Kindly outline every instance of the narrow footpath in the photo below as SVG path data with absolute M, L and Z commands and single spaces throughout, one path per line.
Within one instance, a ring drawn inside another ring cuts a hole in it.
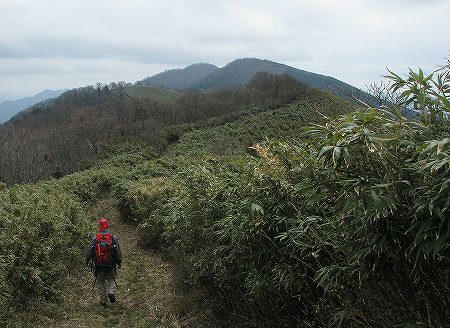
M 93 289 L 94 278 L 87 267 L 75 272 L 69 273 L 61 300 L 58 304 L 48 304 L 38 309 L 39 313 L 35 313 L 33 327 L 65 327 L 69 328 L 112 327 L 162 327 L 166 328 L 175 327 L 211 327 L 210 317 L 207 313 L 189 308 L 181 293 L 177 293 L 174 281 L 174 270 L 171 264 L 163 260 L 159 254 L 143 248 L 138 245 L 137 234 L 134 227 L 121 221 L 112 199 L 105 199 L 100 201 L 91 209 L 91 213 L 95 216 L 107 215 L 110 222 L 110 230 L 118 236 L 121 244 L 123 259 L 122 268 L 118 270 L 117 285 L 117 302 L 104 308 L 99 304 L 97 289 Z

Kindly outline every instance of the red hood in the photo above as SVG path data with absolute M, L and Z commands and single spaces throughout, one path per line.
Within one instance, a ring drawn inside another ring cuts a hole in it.
M 107 219 L 105 218 L 101 218 L 99 221 L 99 232 L 100 232 L 108 228 L 109 224 Z

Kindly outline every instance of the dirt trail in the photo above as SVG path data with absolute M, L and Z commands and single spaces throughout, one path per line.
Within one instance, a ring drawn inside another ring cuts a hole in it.
M 119 237 L 123 255 L 123 262 L 122 267 L 118 272 L 117 285 L 118 283 L 117 297 L 118 301 L 114 304 L 108 304 L 105 310 L 99 303 L 96 289 L 92 289 L 94 280 L 92 275 L 87 268 L 68 275 L 66 286 L 61 301 L 57 304 L 48 304 L 42 308 L 36 309 L 40 311 L 37 315 L 34 327 L 145 327 L 205 327 L 205 318 L 201 318 L 193 312 L 186 311 L 182 316 L 179 308 L 181 297 L 175 290 L 172 265 L 164 260 L 156 253 L 139 247 L 134 226 L 122 223 L 111 199 L 106 199 L 99 202 L 91 209 L 91 213 L 97 217 L 107 216 L 110 221 L 110 230 Z

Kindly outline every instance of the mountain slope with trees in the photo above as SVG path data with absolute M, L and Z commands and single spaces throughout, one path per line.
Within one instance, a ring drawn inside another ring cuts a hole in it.
M 10 121 L 0 127 L 0 180 L 8 183 L 31 182 L 44 178 L 57 177 L 85 168 L 107 155 L 108 147 L 112 140 L 141 138 L 146 140 L 161 150 L 169 143 L 178 138 L 177 134 L 170 131 L 169 127 L 192 123 L 238 111 L 243 108 L 254 106 L 266 106 L 270 108 L 281 106 L 295 99 L 297 94 L 301 94 L 305 84 L 298 80 L 303 80 L 326 91 L 330 90 L 339 95 L 345 94 L 348 99 L 354 99 L 348 94 L 356 95 L 356 89 L 332 78 L 295 69 L 285 65 L 257 59 L 241 59 L 233 62 L 220 69 L 213 65 L 204 63 L 192 65 L 184 69 L 167 71 L 133 85 L 122 82 L 83 87 L 68 91 L 57 98 L 40 102 L 15 115 Z M 175 89 L 185 89 L 182 93 L 159 86 L 151 86 L 146 84 L 162 84 Z M 192 88 L 209 89 L 200 91 Z
M 225 88 L 229 88 L 241 85 L 247 83 L 256 72 L 266 72 L 274 74 L 285 74 L 292 77 L 301 82 L 309 85 L 312 87 L 332 92 L 352 101 L 354 97 L 369 103 L 376 103 L 376 99 L 367 93 L 356 88 L 335 78 L 298 69 L 282 64 L 267 60 L 263 60 L 255 58 L 238 59 L 229 63 L 225 66 L 207 75 L 190 86 L 189 88 L 211 90 Z
M 366 102 L 378 104 L 377 100 L 372 96 L 348 84 L 331 77 L 302 70 L 286 65 L 267 60 L 263 60 L 256 58 L 243 58 L 235 60 L 220 68 L 210 64 L 194 64 L 183 69 L 169 70 L 147 78 L 138 83 L 149 85 L 160 85 L 165 87 L 179 90 L 186 89 L 213 90 L 234 88 L 239 87 L 249 82 L 254 75 L 259 72 L 264 72 L 281 75 L 285 74 L 292 77 L 301 82 L 320 89 L 333 92 L 350 100 L 357 98 Z
M 88 167 L 108 154 L 109 145 L 120 140 L 144 140 L 160 151 L 178 138 L 177 133 L 170 127 L 194 124 L 213 118 L 223 117 L 245 108 L 257 107 L 268 109 L 284 105 L 304 95 L 308 87 L 287 76 L 260 74 L 248 84 L 232 90 L 222 90 L 206 93 L 198 91 L 189 91 L 182 94 L 165 88 L 121 83 L 101 84 L 70 90 L 57 98 L 37 104 L 20 113 L 0 128 L 0 180 L 8 183 L 31 182 L 44 178 L 56 177 Z

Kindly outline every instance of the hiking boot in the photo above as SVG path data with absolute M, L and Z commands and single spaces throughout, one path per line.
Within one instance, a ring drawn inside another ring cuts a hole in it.
M 115 294 L 109 294 L 108 296 L 111 303 L 115 303 L 116 301 L 116 299 Z

